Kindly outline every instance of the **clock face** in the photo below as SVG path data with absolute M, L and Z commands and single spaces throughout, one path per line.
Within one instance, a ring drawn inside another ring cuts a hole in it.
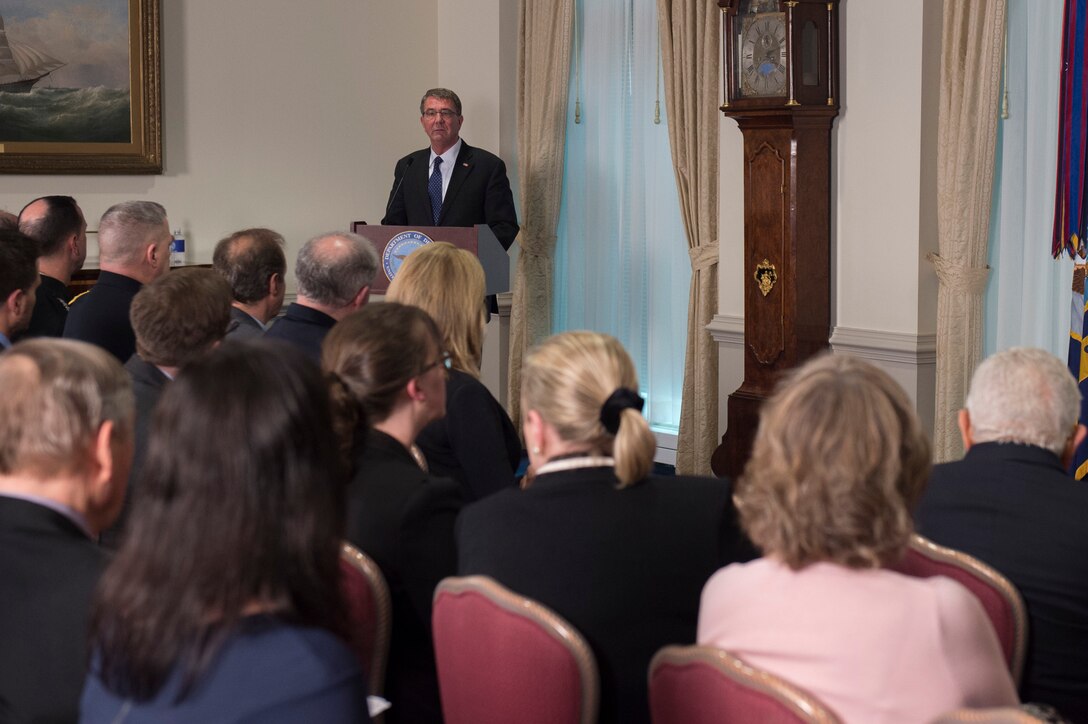
M 763 13 L 744 18 L 739 39 L 738 83 L 737 87 L 741 97 L 783 97 L 787 95 L 787 70 L 786 19 L 784 13 Z

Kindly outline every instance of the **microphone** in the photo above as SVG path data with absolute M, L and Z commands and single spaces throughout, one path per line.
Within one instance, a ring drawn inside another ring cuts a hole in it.
M 406 176 L 414 161 L 414 156 L 408 158 L 404 170 L 398 180 L 389 198 L 385 212 L 385 218 L 388 218 L 391 206 L 404 181 L 404 177 Z

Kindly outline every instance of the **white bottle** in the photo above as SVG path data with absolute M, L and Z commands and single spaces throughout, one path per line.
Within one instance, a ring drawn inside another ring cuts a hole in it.
M 185 240 L 182 235 L 182 231 L 178 229 L 172 232 L 173 239 L 170 245 L 170 266 L 175 267 L 184 266 L 186 262 L 185 251 Z

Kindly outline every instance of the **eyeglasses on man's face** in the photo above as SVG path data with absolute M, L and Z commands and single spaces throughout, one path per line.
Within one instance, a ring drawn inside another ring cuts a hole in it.
M 441 116 L 445 120 L 450 120 L 458 115 L 453 109 L 442 109 L 438 110 L 434 109 L 428 109 L 423 112 L 423 116 L 429 120 L 434 120 L 437 116 Z

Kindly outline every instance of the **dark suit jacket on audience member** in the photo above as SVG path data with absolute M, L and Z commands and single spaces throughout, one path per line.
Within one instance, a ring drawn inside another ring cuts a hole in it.
M 292 302 L 288 307 L 284 316 L 277 320 L 264 335 L 270 339 L 282 339 L 295 345 L 320 364 L 322 341 L 336 322 L 334 318 L 318 310 Z
M 123 365 L 135 352 L 135 336 L 128 316 L 132 301 L 143 285 L 138 281 L 123 275 L 102 270 L 96 283 L 91 290 L 75 298 L 71 303 L 63 337 L 89 342 L 110 351 Z
M 1056 455 L 1033 445 L 985 443 L 973 445 L 962 460 L 935 466 L 928 487 L 916 514 L 919 532 L 938 543 L 972 554 L 1007 576 L 1023 595 L 1029 614 L 1029 646 L 1020 690 L 1022 700 L 1052 704 L 1073 721 L 1088 722 L 1088 524 L 1088 481 L 1076 481 L 1064 471 Z
M 393 626 L 385 696 L 394 704 L 385 717 L 388 724 L 442 722 L 431 634 L 431 602 L 436 584 L 457 571 L 453 527 L 462 503 L 459 490 L 453 481 L 432 477 L 420 469 L 408 451 L 396 439 L 372 428 L 366 434 L 366 444 L 354 452 L 354 475 L 349 491 L 347 539 L 376 560 L 389 585 L 393 611 Z
M 37 289 L 35 305 L 28 328 L 20 335 L 20 339 L 35 337 L 62 337 L 65 325 L 68 314 L 68 302 L 70 295 L 67 286 L 61 281 L 46 275 L 41 274 L 41 284 Z
M 425 455 L 432 475 L 453 478 L 460 485 L 466 502 L 474 501 L 505 488 L 516 487 L 515 476 L 521 457 L 521 443 L 518 434 L 505 410 L 481 382 L 467 373 L 450 369 L 447 384 L 445 417 L 429 424 L 417 438 L 416 443 Z
M 116 522 L 102 533 L 100 541 L 105 546 L 115 549 L 119 546 L 122 534 L 127 524 L 137 483 L 147 451 L 151 418 L 155 406 L 170 378 L 156 366 L 145 361 L 138 355 L 133 355 L 124 365 L 132 380 L 136 406 L 134 449 L 134 456 L 122 510 Z
M 258 338 L 264 335 L 265 331 L 258 321 L 246 312 L 232 305 L 231 310 L 231 322 L 225 338 L 235 340 Z
M 428 187 L 431 148 L 427 148 L 408 155 L 397 162 L 394 173 L 395 180 L 388 203 L 388 211 L 381 223 L 385 225 L 405 225 L 469 227 L 479 224 L 487 224 L 505 249 L 509 249 L 519 231 L 513 199 L 505 164 L 501 159 L 488 151 L 470 146 L 463 141 L 443 201 L 443 205 L 438 224 L 434 223 Z
M 17 721 L 76 721 L 87 660 L 87 625 L 93 592 L 107 557 L 76 524 L 60 513 L 37 503 L 0 496 L 0 702 L 6 700 L 10 719 Z
M 756 555 L 737 528 L 729 481 L 716 479 L 651 477 L 629 488 L 619 489 L 611 467 L 595 467 L 539 475 L 528 489 L 503 491 L 465 508 L 457 525 L 460 576 L 482 574 L 557 611 L 584 635 L 596 655 L 601 682 L 600 723 L 648 724 L 647 670 L 652 655 L 665 644 L 694 644 L 701 589 L 709 577 L 723 565 Z

